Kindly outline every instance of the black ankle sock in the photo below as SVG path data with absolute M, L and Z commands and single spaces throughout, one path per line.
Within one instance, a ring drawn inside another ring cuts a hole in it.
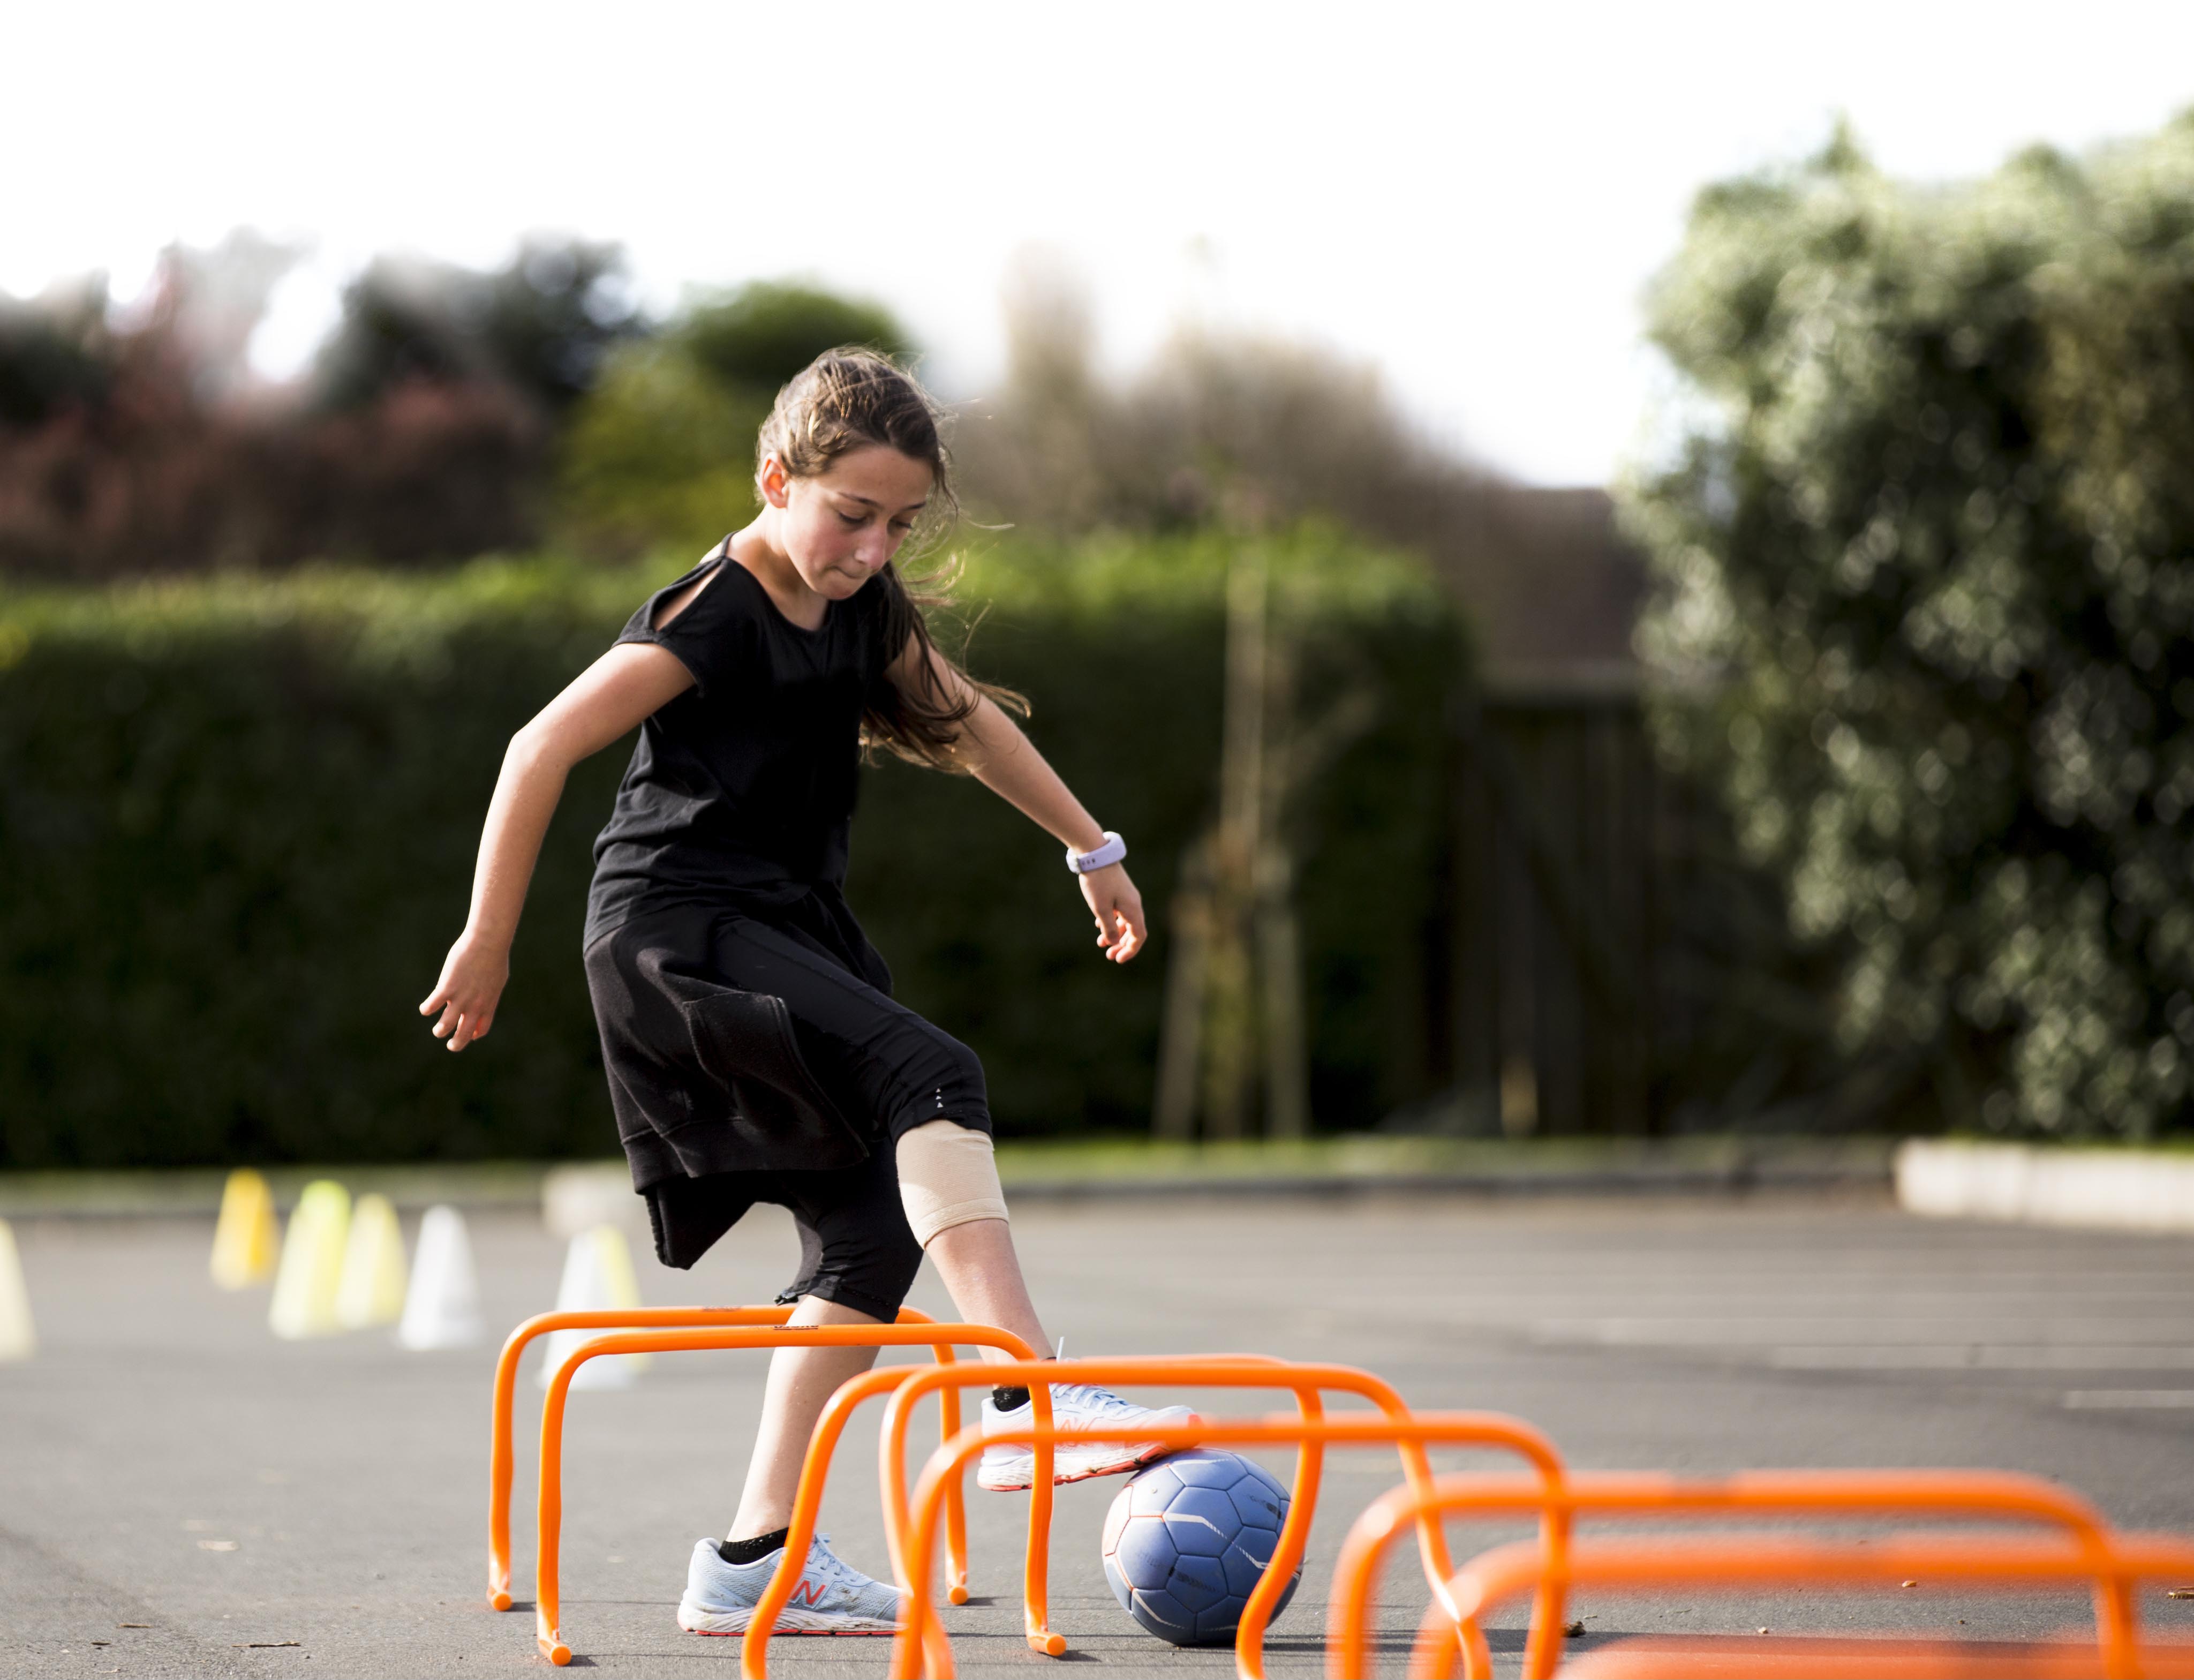
M 1030 1401 L 1030 1391 L 1025 1386 L 995 1386 L 992 1391 L 992 1401 L 1001 1411 L 1013 1411 L 1028 1404 Z M 1047 1354 L 1038 1356 L 1048 1363 L 1055 1355 Z
M 789 1528 L 782 1528 L 772 1533 L 743 1540 L 727 1540 L 718 1544 L 718 1553 L 725 1562 L 736 1565 L 745 1565 L 757 1562 L 784 1546 L 789 1538 Z

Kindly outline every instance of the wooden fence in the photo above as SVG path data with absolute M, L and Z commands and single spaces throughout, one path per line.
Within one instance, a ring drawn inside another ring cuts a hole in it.
M 1659 987 L 1670 870 L 1684 866 L 1689 803 L 1655 767 L 1634 681 L 1617 670 L 1495 683 L 1457 704 L 1444 952 L 1432 965 L 1427 1000 L 1431 1083 L 1453 1094 L 1443 1125 L 1471 1132 L 1649 1134 L 1662 1130 L 1659 1038 L 1688 1036 L 1680 1003 Z
M 1660 770 L 1648 741 L 1635 665 L 1615 661 L 1490 672 L 1454 696 L 1441 870 L 1422 964 L 1422 1000 L 1394 1084 L 1417 1095 L 1386 1120 L 1391 1127 L 1484 1136 L 1648 1135 L 1748 1123 L 1778 1095 L 1787 1102 L 1822 1077 L 1825 993 L 1794 958 L 1778 890 L 1737 859 L 1727 825 L 1710 797 Z M 1292 859 L 1279 838 L 1300 755 L 1289 748 L 1285 643 L 1266 635 L 1261 570 L 1242 567 L 1230 587 L 1227 695 L 1220 821 L 1191 855 L 1175 904 L 1152 1131 L 1162 1139 L 1302 1136 L 1311 1130 Z

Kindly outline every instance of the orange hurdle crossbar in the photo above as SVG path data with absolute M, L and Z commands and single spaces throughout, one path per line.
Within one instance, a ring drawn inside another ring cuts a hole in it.
M 595 1336 L 576 1348 L 554 1370 L 544 1401 L 541 1429 L 536 1607 L 537 1646 L 554 1665 L 563 1666 L 571 1660 L 571 1649 L 560 1631 L 558 1574 L 561 1517 L 561 1453 L 564 1420 L 571 1383 L 581 1366 L 592 1359 L 623 1354 L 808 1346 L 874 1347 L 929 1345 L 946 1364 L 955 1364 L 954 1344 L 992 1348 L 1032 1364 L 1034 1353 L 1019 1338 L 988 1326 L 937 1322 L 924 1316 L 916 1322 L 797 1326 L 786 1323 L 740 1325 L 715 1322 L 688 1328 L 615 1332 Z M 786 1597 L 805 1569 L 806 1556 L 788 1551 L 778 1573 Z M 985 1369 L 1020 1368 L 987 1365 Z
M 1209 1419 L 1181 1424 L 1141 1424 L 1062 1431 L 1025 1425 L 987 1435 L 979 1429 L 965 1430 L 932 1453 L 916 1486 L 901 1583 L 910 1592 L 905 1621 L 894 1641 L 891 1672 L 895 1680 L 918 1680 L 927 1656 L 931 1680 L 951 1680 L 955 1666 L 929 1598 L 938 1528 L 950 1488 L 988 1443 L 1031 1444 L 1071 1433 L 1073 1440 L 1151 1442 L 1173 1452 L 1202 1445 L 1295 1447 L 1314 1469 L 1327 1445 L 1415 1447 L 1418 1459 L 1428 1446 L 1505 1449 L 1522 1455 L 1555 1486 L 1564 1472 L 1552 1443 L 1531 1424 L 1498 1413 L 1406 1413 L 1376 1417 L 1272 1416 L 1260 1419 Z M 1219 1361 L 1091 1360 L 1021 1366 L 992 1363 L 984 1373 L 1001 1382 L 1035 1384 L 1050 1376 L 1126 1385 L 1160 1382 L 1233 1387 L 1296 1387 L 1298 1383 L 1338 1389 L 1364 1375 L 1346 1367 L 1315 1366 L 1258 1366 Z M 1261 1680 L 1261 1637 L 1278 1594 L 1300 1563 L 1309 1500 L 1293 1502 L 1278 1546 L 1242 1616 L 1235 1644 L 1240 1680 Z M 1555 1523 L 1548 1522 L 1538 1544 L 1553 1556 L 1566 1551 L 1555 1545 Z M 926 1369 L 909 1383 L 941 1375 Z
M 1901 1533 L 1869 1542 L 1826 1541 L 1759 1535 L 1583 1540 L 1573 1545 L 1563 1574 L 1568 1585 L 1646 1589 L 1680 1585 L 1737 1588 L 1775 1584 L 1885 1585 L 1914 1578 L 2008 1590 L 2053 1581 L 2085 1579 L 2095 1584 L 2099 1602 L 2110 1585 L 2194 1571 L 2194 1542 L 2170 1535 L 2106 1534 L 2100 1544 Z M 1451 1585 L 1458 1603 L 1475 1620 L 1545 1581 L 1544 1557 L 1526 1544 L 1490 1550 L 1457 1573 Z M 2103 1674 L 2110 1680 L 2138 1680 L 2143 1671 L 2137 1625 L 2114 1631 L 2099 1622 L 2098 1640 Z M 1457 1646 L 1454 1625 L 1443 1612 L 1427 1620 L 1410 1671 L 1414 1677 L 1450 1674 Z M 1546 1680 L 1552 1667 L 1525 1673 Z
M 1550 1502 L 1565 1515 L 1712 1516 L 1733 1513 L 1844 1515 L 1898 1512 L 2045 1523 L 2059 1528 L 2096 1582 L 2098 1630 L 2106 1650 L 2128 1648 L 2135 1623 L 2130 1579 L 2105 1567 L 2114 1539 L 2102 1515 L 2076 1493 L 2029 1475 L 1987 1471 L 1754 1471 L 1710 1481 L 1686 1481 L 1654 1473 L 1573 1473 L 1557 1491 L 1513 1476 L 1467 1475 L 1439 1477 L 1428 1490 L 1404 1486 L 1381 1496 L 1353 1525 L 1336 1563 L 1330 1619 L 1329 1675 L 1364 1672 L 1370 1660 L 1369 1637 L 1378 1572 L 1387 1551 L 1402 1532 L 1427 1520 L 1547 1513 Z M 1465 1591 L 1460 1585 L 1427 1615 L 1419 1666 L 1444 1673 L 1459 1646 L 1469 1676 L 1490 1674 L 1490 1659 L 1476 1625 L 1483 1616 L 1482 1582 Z M 1544 1680 L 1558 1658 L 1568 1586 L 1579 1578 L 1565 1561 L 1536 1551 L 1534 1623 L 1525 1674 Z M 1717 1543 L 1760 1551 L 1765 1536 Z M 1531 1548 L 1502 1548 L 1485 1556 L 1512 1560 Z M 1864 1555 L 1879 1559 L 1881 1548 L 1869 1545 Z M 1454 1577 L 1463 1583 L 1476 1563 Z

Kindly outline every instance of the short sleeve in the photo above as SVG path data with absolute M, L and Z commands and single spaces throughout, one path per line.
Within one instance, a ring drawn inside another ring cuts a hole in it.
M 738 579 L 725 574 L 734 567 L 721 555 L 715 555 L 647 598 L 617 638 L 617 644 L 635 643 L 658 646 L 679 659 L 692 676 L 697 690 L 705 698 L 727 690 L 738 667 L 750 659 L 751 614 L 745 611 L 738 587 Z M 668 625 L 658 629 L 653 623 L 666 601 L 704 577 L 709 581 Z

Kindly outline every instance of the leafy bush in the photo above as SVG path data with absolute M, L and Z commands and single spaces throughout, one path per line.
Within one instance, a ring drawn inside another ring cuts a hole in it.
M 826 348 L 855 343 L 901 356 L 913 350 L 912 342 L 896 319 L 881 305 L 843 297 L 813 286 L 785 282 L 755 281 L 724 296 L 696 302 L 671 329 L 698 365 L 725 387 L 747 388 L 768 399 Z
M 696 552 L 750 518 L 757 507 L 754 489 L 754 439 L 769 402 L 720 383 L 674 340 L 634 344 L 612 356 L 595 389 L 577 406 L 559 451 L 558 499 L 565 532 L 575 544 L 596 552 L 629 555 L 659 548 Z
M 285 575 L 0 595 L 0 1166 L 600 1154 L 612 1139 L 577 946 L 594 832 L 606 817 L 628 749 L 614 747 L 575 773 L 542 856 L 497 1032 L 460 1057 L 439 1050 L 414 1013 L 462 921 L 480 820 L 508 734 L 603 647 L 640 598 L 686 561 L 609 572 L 552 559 L 483 561 L 439 576 L 311 567 Z M 851 894 L 910 1001 L 984 1054 L 1002 1130 L 1022 1134 L 1146 1125 L 1165 947 L 1120 971 L 1094 957 L 1088 920 L 1051 842 L 975 785 L 887 762 L 865 779 Z M 1304 897 L 1318 1111 L 1327 1125 L 1360 1124 L 1421 1090 L 1417 965 L 1436 873 L 1443 698 L 1456 671 L 1456 626 L 1414 567 L 1311 529 L 1274 542 L 1273 565 L 1304 627 L 1307 706 L 1356 685 L 1378 697 L 1377 719 L 1307 802 Z M 1223 544 L 1205 538 L 1050 549 L 1004 544 L 976 559 L 963 595 L 996 603 L 973 645 L 977 668 L 1032 695 L 1035 735 L 1106 822 L 1131 837 L 1138 878 L 1161 920 L 1180 848 L 1207 819 L 1217 755 Z
M 2194 768 L 2194 496 L 2184 465 L 2194 446 L 2194 119 L 2083 164 L 2034 151 L 1982 183 L 1923 191 L 1885 180 L 1842 138 L 1805 168 L 1730 182 L 1707 192 L 1652 303 L 1653 335 L 1688 383 L 1685 424 L 1664 463 L 1631 491 L 1632 526 L 1652 553 L 1662 587 L 1643 643 L 1671 684 L 1657 712 L 1667 753 L 1720 785 L 1749 854 L 1781 875 L 1796 933 L 1841 958 L 1836 1044 L 1847 1056 L 1904 1068 L 1950 1125 L 2141 1137 L 2185 1123 L 2194 1031 L 2194 910 L 2186 902 Z

